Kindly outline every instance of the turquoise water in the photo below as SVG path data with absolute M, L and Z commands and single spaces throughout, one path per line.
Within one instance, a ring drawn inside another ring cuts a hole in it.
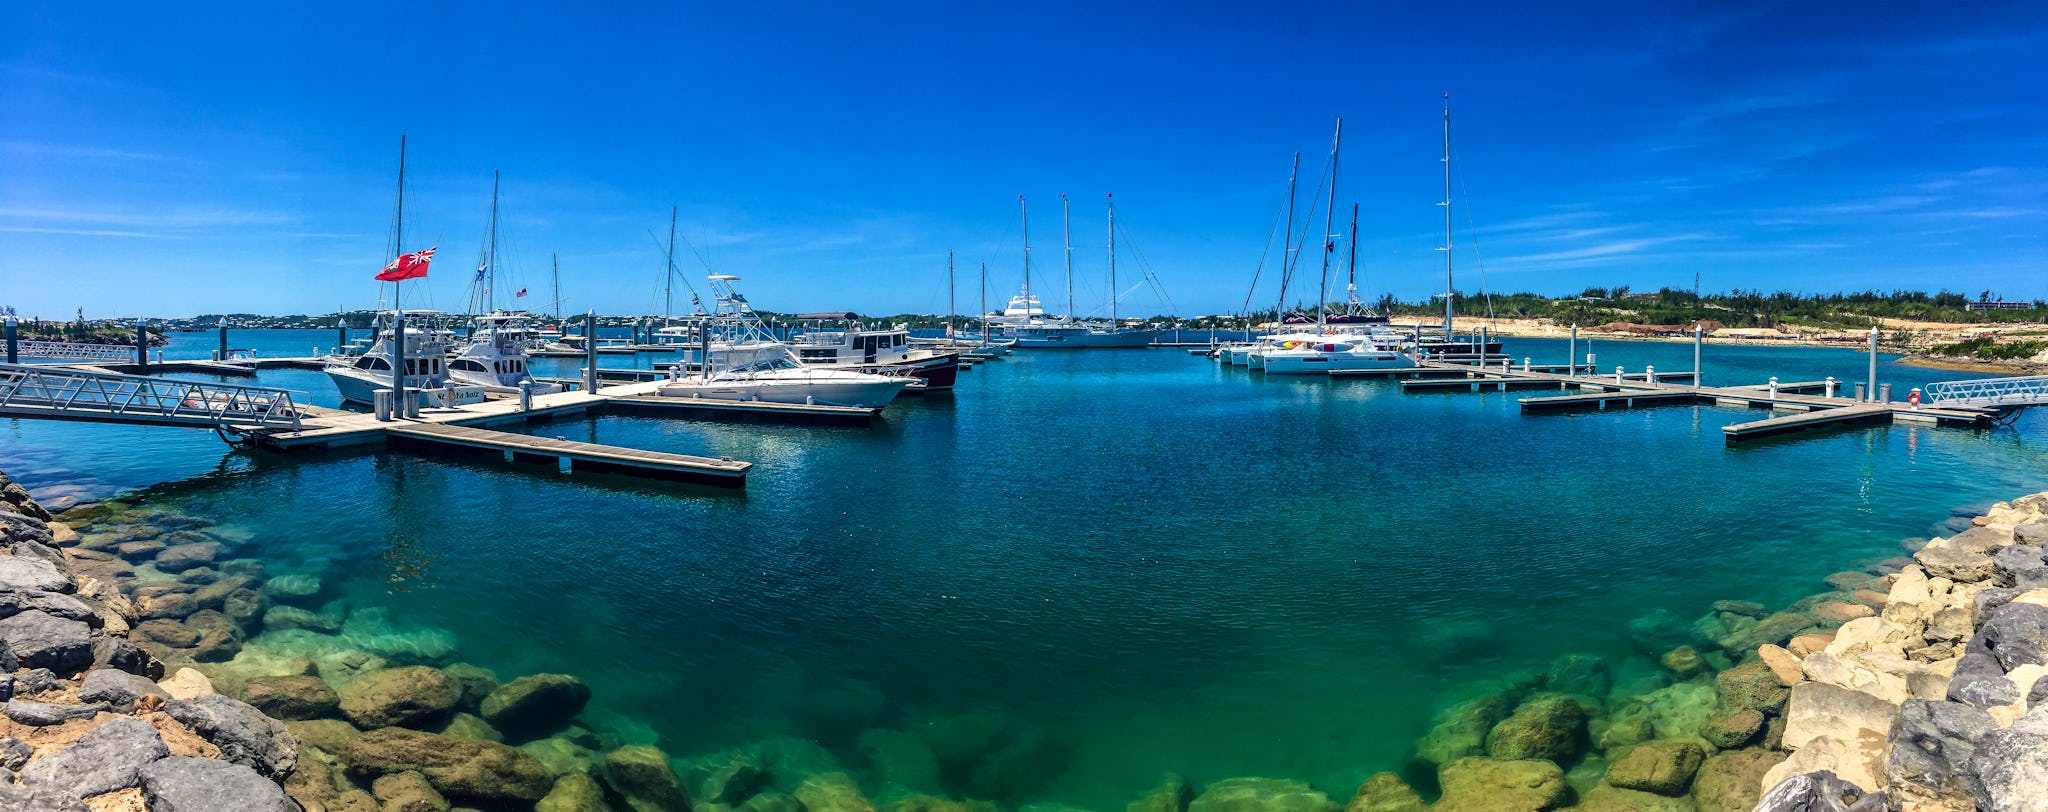
M 1468 683 L 1585 650 L 1630 669 L 1677 640 L 1633 641 L 1629 622 L 1661 610 L 1687 622 L 1724 597 L 1781 605 L 1822 589 L 1822 576 L 1896 555 L 1901 538 L 1938 533 L 1954 509 L 2039 491 L 2048 423 L 2034 414 L 1992 431 L 1891 426 L 1725 448 L 1719 427 L 1765 413 L 1705 406 L 1523 417 L 1512 393 L 1403 395 L 1392 382 L 1265 378 L 1165 350 L 1023 354 L 964 373 L 956 395 L 903 400 L 872 428 L 781 427 L 613 417 L 535 425 L 535 434 L 750 460 L 758 464 L 743 494 L 510 469 L 502 465 L 369 454 L 280 455 L 229 450 L 208 432 L 0 421 L 0 468 L 45 494 L 139 489 L 131 501 L 178 507 L 248 529 L 273 572 L 317 571 L 352 601 L 389 607 L 394 623 L 446 630 L 465 659 L 509 675 L 551 670 L 581 675 L 597 692 L 586 719 L 684 758 L 786 733 L 814 739 L 856 768 L 867 730 L 959 728 L 964 717 L 1000 720 L 975 773 L 948 774 L 946 790 L 1013 803 L 1053 801 L 1115 809 L 1175 770 L 1200 783 L 1244 774 L 1305 779 L 1341 798 L 1373 771 L 1400 768 L 1433 712 Z M 1709 383 L 1862 377 L 1865 356 L 1846 350 L 1707 347 Z M 1690 345 L 1598 342 L 1601 367 L 1689 369 Z M 295 355 L 332 334 L 279 332 L 236 338 Z M 320 373 L 278 371 L 261 379 L 334 402 Z M 1561 362 L 1564 341 L 1509 340 L 1510 353 Z M 1883 379 L 1916 384 L 1960 375 L 1886 364 Z M 212 335 L 180 335 L 170 354 L 205 355 Z M 608 355 L 606 367 L 649 358 Z

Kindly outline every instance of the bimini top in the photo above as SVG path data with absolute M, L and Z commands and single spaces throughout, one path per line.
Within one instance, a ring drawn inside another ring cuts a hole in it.
M 713 281 L 737 281 L 741 278 L 736 275 L 719 273 L 709 275 L 709 279 Z
M 809 321 L 841 320 L 850 321 L 859 319 L 858 313 L 848 312 L 828 312 L 826 313 L 808 313 L 798 314 L 798 320 Z

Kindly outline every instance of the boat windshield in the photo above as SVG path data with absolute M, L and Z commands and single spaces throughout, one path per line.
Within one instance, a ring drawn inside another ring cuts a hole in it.
M 785 356 L 777 356 L 748 363 L 732 368 L 729 372 L 745 373 L 802 368 L 799 364 Z

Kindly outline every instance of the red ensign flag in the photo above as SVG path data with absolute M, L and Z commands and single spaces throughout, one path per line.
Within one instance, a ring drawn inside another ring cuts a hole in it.
M 438 246 L 423 251 L 402 255 L 396 258 L 374 277 L 379 281 L 396 281 L 427 276 L 430 260 Z

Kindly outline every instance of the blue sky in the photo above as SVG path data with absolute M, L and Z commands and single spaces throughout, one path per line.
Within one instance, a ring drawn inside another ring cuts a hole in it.
M 527 286 L 544 308 L 550 253 L 559 254 L 567 310 L 657 311 L 670 206 L 680 206 L 678 264 L 700 289 L 706 267 L 739 275 L 751 301 L 774 310 L 945 311 L 947 251 L 957 253 L 960 311 L 976 310 L 976 267 L 986 261 L 997 302 L 1020 283 L 1017 194 L 1029 196 L 1034 284 L 1061 311 L 1059 194 L 1072 197 L 1077 309 L 1100 313 L 1106 300 L 1103 196 L 1116 194 L 1123 288 L 1149 266 L 1181 315 L 1239 310 L 1286 194 L 1289 159 L 1302 151 L 1304 210 L 1326 160 L 1334 119 L 1345 117 L 1338 206 L 1360 205 L 1360 287 L 1415 301 L 1442 287 L 1441 98 L 1452 94 L 1459 288 L 1571 294 L 1588 285 L 1787 289 L 1942 288 L 2048 298 L 2048 3 L 1513 3 L 357 4 L 264 3 L 195 13 L 176 5 L 7 4 L 0 16 L 0 301 L 28 315 L 171 316 L 223 311 L 318 312 L 375 306 L 389 238 L 399 134 L 408 134 L 406 248 L 442 247 L 427 284 L 409 284 L 408 306 L 460 307 L 483 238 L 493 169 L 502 170 L 500 291 Z M 1148 286 L 1122 299 L 1125 314 L 1169 310 Z M 1254 303 L 1272 302 L 1276 247 Z

